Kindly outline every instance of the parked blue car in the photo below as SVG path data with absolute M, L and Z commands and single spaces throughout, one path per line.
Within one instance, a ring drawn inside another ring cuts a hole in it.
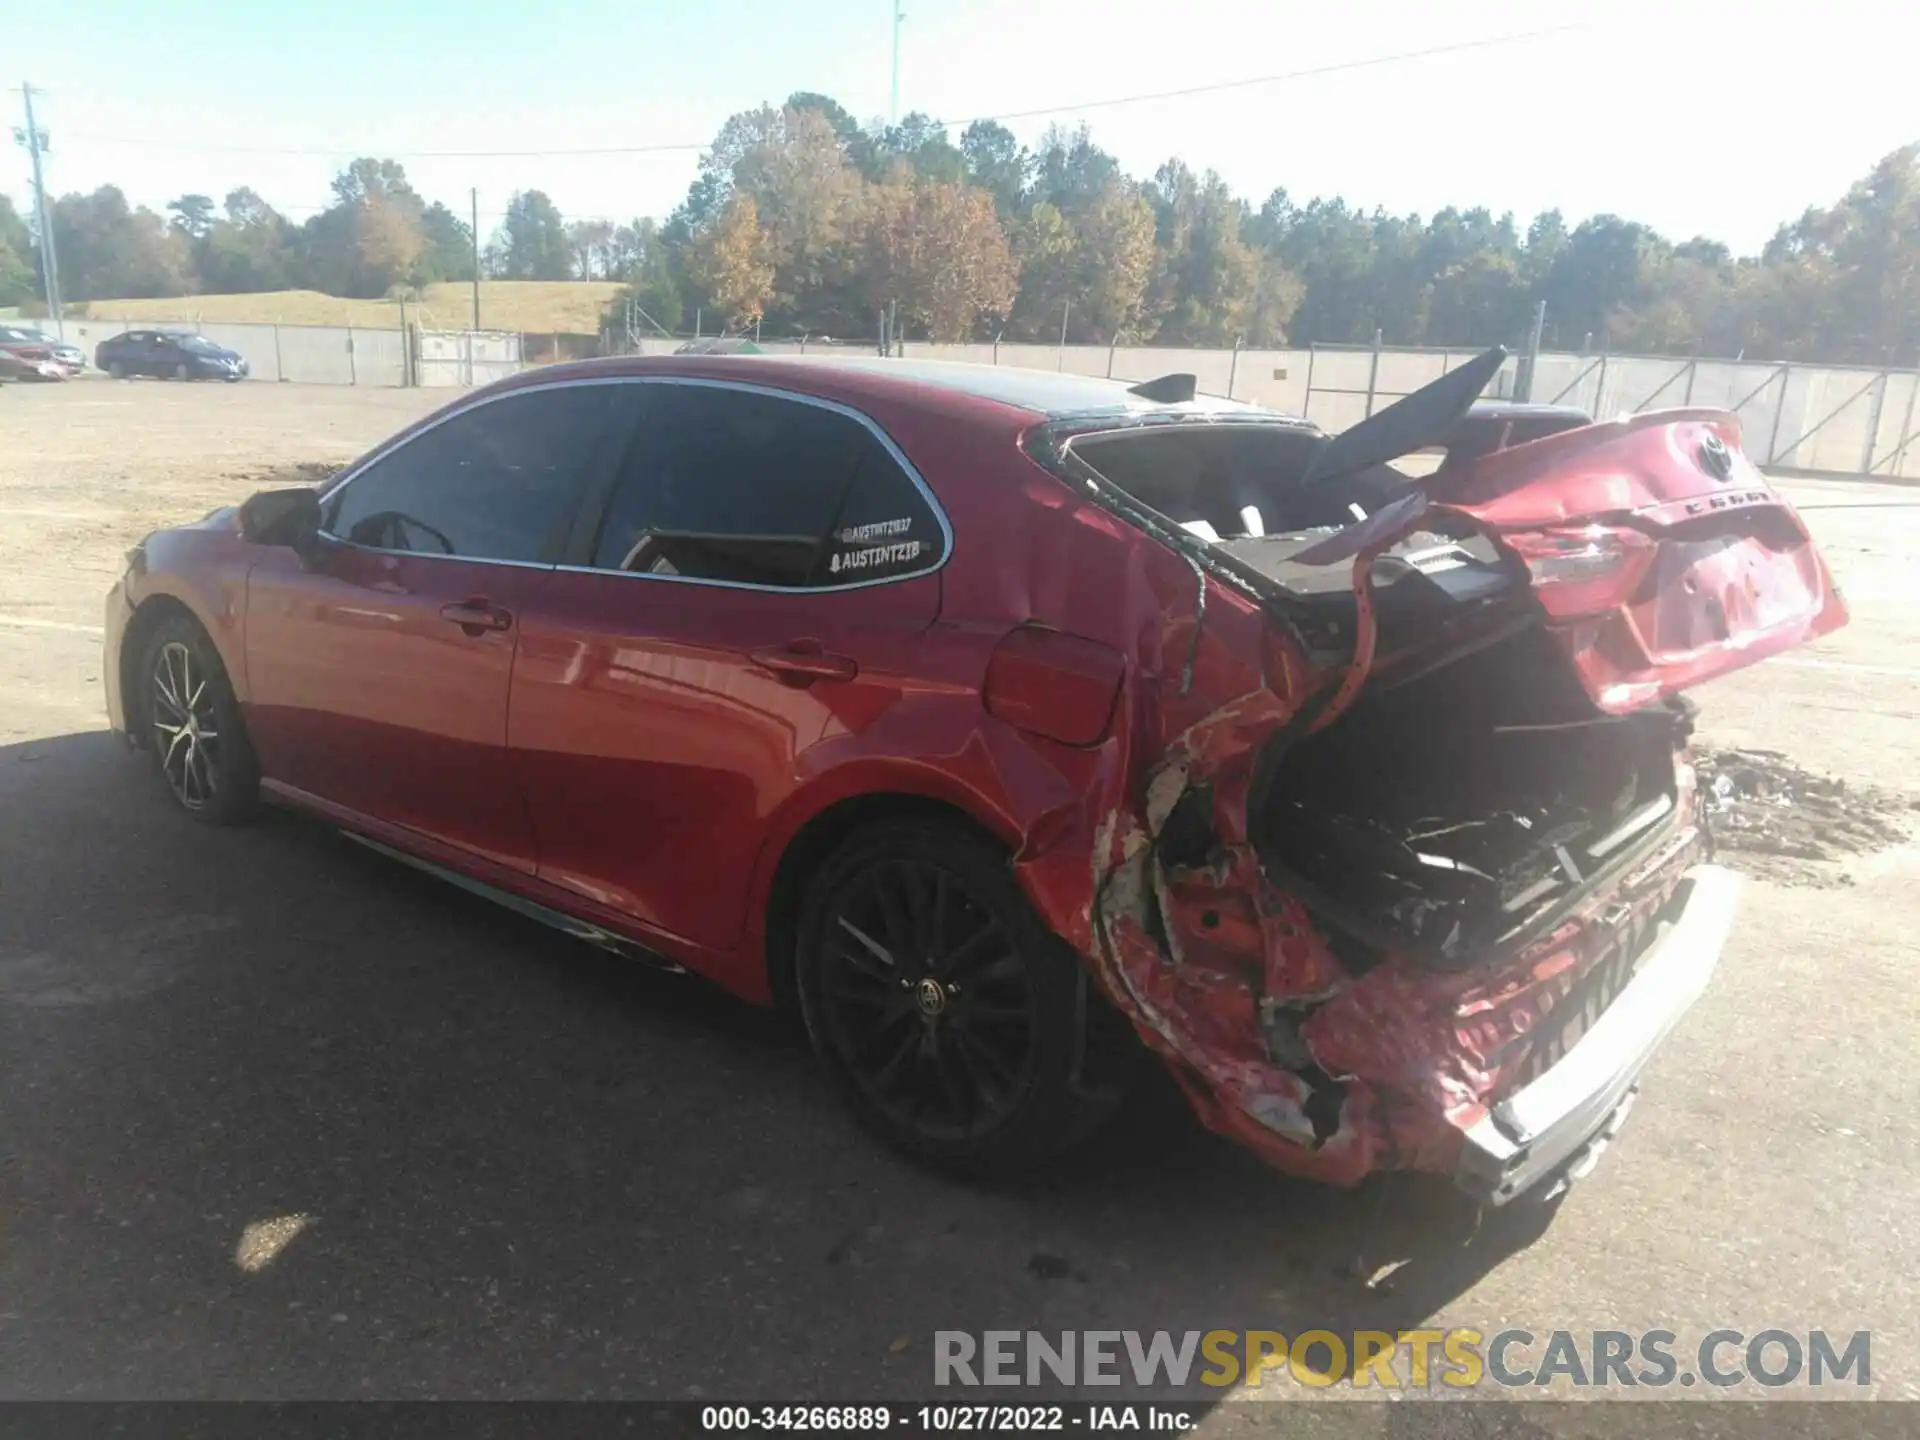
M 181 380 L 218 379 L 233 382 L 246 377 L 250 373 L 246 360 L 233 350 L 218 345 L 195 333 L 152 330 L 131 330 L 100 342 L 95 351 L 95 366 L 115 378 L 143 375 Z

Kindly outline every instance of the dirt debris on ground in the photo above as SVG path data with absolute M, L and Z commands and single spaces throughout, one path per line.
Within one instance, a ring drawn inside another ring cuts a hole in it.
M 259 489 L 291 488 L 299 486 L 318 486 L 344 468 L 343 464 L 315 461 L 302 461 L 242 472 L 241 477 Z
M 1906 843 L 1920 800 L 1872 785 L 1858 784 L 1804 770 L 1781 752 L 1761 749 L 1701 748 L 1695 755 L 1705 812 L 1717 850 L 1734 866 L 1778 883 L 1824 887 L 1852 885 L 1844 861 Z

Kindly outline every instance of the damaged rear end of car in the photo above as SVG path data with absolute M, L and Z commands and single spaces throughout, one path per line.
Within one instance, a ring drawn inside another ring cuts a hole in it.
M 1731 922 L 1737 885 L 1712 859 L 1687 752 L 1691 686 L 1837 629 L 1846 611 L 1801 522 L 1743 455 L 1737 419 L 1720 411 L 1668 411 L 1596 425 L 1574 411 L 1472 404 L 1505 357 L 1495 350 L 1336 438 L 1250 411 L 1058 421 L 1028 436 L 1031 457 L 1177 554 L 1193 577 L 1188 597 L 1153 611 L 1160 664 L 1129 678 L 1124 760 L 1092 803 L 1091 901 L 1076 933 L 1103 987 L 1175 1073 L 1203 1120 L 1291 1173 L 1348 1185 L 1383 1169 L 1446 1173 L 1486 1202 L 1555 1194 L 1590 1166 L 1623 1119 L 1646 1061 L 1705 987 Z M 1417 478 L 1392 463 L 1420 450 L 1439 453 L 1438 467 Z

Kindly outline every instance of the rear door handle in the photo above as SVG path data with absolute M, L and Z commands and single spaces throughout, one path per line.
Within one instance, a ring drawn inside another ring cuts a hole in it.
M 470 637 L 478 637 L 490 631 L 495 632 L 508 630 L 514 622 L 511 613 L 492 604 L 484 598 L 475 597 L 462 602 L 450 603 L 441 607 L 440 614 L 447 620 L 457 625 Z
M 749 653 L 755 665 L 776 675 L 784 683 L 795 686 L 806 686 L 821 680 L 851 681 L 858 673 L 858 664 L 850 657 L 826 652 L 816 642 L 794 641 L 785 646 L 757 649 Z

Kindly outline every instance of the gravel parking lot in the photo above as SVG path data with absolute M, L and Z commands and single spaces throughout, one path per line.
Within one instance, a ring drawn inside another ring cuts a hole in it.
M 1474 1328 L 1873 1331 L 1871 1395 L 1920 1398 L 1920 1329 L 1909 1286 L 1920 1265 L 1915 1097 L 1920 1095 L 1920 846 L 1920 490 L 1864 483 L 1787 481 L 1848 592 L 1854 623 L 1826 641 L 1700 692 L 1709 744 L 1778 754 L 1729 759 L 1730 788 L 1759 837 L 1732 859 L 1756 872 L 1716 986 L 1663 1053 L 1621 1141 L 1542 1232 L 1506 1218 L 1481 1226 L 1439 1186 L 1386 1189 L 1366 1258 L 1407 1263 L 1371 1291 L 1344 1273 L 1374 1202 L 1285 1180 L 1197 1130 L 1167 1094 L 1150 1093 L 1116 1131 L 1059 1173 L 1011 1190 L 962 1189 L 895 1163 L 850 1126 L 787 1028 L 690 982 L 645 975 L 282 815 L 243 831 L 210 832 L 169 811 L 153 778 L 103 731 L 99 605 L 127 546 L 147 530 L 238 499 L 293 467 L 344 462 L 449 392 L 95 382 L 0 392 L 0 1075 L 0 1397 L 926 1397 L 935 1329 Z M 1847 791 L 1810 791 L 1783 766 L 1847 782 Z M 1813 817 L 1782 838 L 1770 815 Z

